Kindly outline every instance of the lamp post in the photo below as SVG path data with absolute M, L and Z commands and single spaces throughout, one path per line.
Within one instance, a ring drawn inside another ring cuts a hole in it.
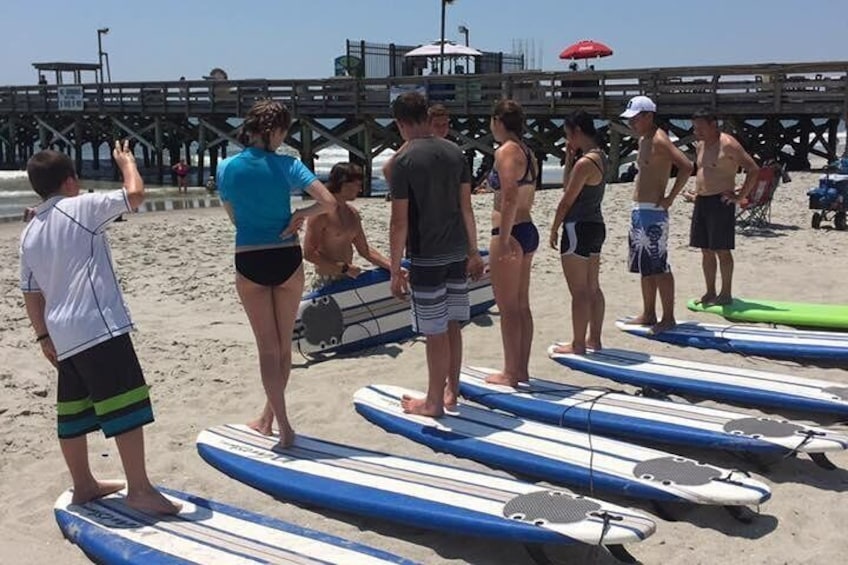
M 109 27 L 97 29 L 98 49 L 99 70 L 100 78 L 100 82 L 103 83 L 103 60 L 105 54 L 102 49 L 102 35 L 109 34 Z
M 445 28 L 446 4 L 451 4 L 456 0 L 440 0 L 441 4 L 441 23 L 440 46 L 439 69 L 439 74 L 444 75 L 444 54 L 445 32 Z
M 458 27 L 458 31 L 460 34 L 464 34 L 465 40 L 465 46 L 470 48 L 469 39 L 469 35 L 470 31 L 468 27 L 461 23 Z M 470 72 L 469 66 L 470 68 L 470 60 L 469 56 L 466 56 L 465 74 Z

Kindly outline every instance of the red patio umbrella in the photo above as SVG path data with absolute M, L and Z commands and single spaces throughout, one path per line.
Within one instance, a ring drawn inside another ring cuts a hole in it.
M 610 47 L 600 42 L 592 40 L 583 40 L 569 46 L 560 53 L 559 59 L 586 59 L 604 57 L 612 55 L 613 51 Z

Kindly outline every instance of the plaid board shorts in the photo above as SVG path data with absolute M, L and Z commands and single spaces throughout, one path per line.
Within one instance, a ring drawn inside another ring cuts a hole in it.
M 448 321 L 466 321 L 470 319 L 470 306 L 467 277 L 467 259 L 440 265 L 417 265 L 413 263 L 410 267 L 411 309 L 413 330 L 424 335 L 436 335 L 448 332 Z

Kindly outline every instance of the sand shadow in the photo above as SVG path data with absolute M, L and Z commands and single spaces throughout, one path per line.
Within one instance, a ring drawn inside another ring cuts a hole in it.
M 400 356 L 404 349 L 399 344 L 424 340 L 420 338 L 414 337 L 396 343 L 384 344 L 373 346 L 355 351 L 345 352 L 335 352 L 304 354 L 300 353 L 300 360 L 292 363 L 292 368 L 307 368 L 314 365 L 333 360 L 349 360 L 353 358 L 359 359 L 361 358 L 386 356 L 394 359 Z

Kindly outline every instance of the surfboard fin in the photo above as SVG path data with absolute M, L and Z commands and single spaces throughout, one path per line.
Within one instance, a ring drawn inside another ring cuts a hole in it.
M 818 466 L 823 469 L 830 471 L 836 470 L 838 467 L 834 463 L 830 461 L 824 453 L 808 453 L 810 459 Z
M 742 523 L 749 524 L 753 522 L 758 515 L 756 512 L 745 506 L 730 506 L 724 506 L 724 508 L 733 518 Z
M 695 505 L 685 502 L 660 501 L 656 500 L 650 500 L 650 505 L 656 514 L 663 519 L 670 522 L 676 522 L 680 521 L 694 509 Z
M 608 551 L 611 556 L 621 563 L 634 564 L 639 565 L 641 562 L 634 556 L 621 544 L 601 546 Z M 528 554 L 537 565 L 555 565 L 553 561 L 547 554 L 542 545 L 537 545 L 525 544 L 525 548 Z
M 615 545 L 605 546 L 611 555 L 619 561 L 623 563 L 636 564 L 640 563 L 638 559 L 634 556 L 622 545 L 618 544 Z

